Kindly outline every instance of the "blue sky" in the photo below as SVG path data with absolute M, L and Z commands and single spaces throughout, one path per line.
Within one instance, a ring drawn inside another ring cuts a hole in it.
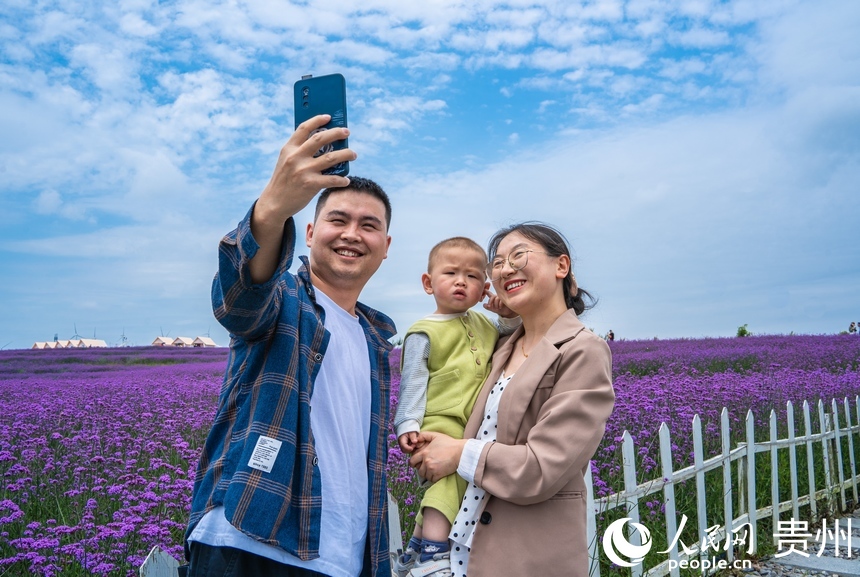
M 376 179 L 391 195 L 394 207 L 390 255 L 361 298 L 391 315 L 402 330 L 435 307 L 419 285 L 429 247 L 447 236 L 467 235 L 484 244 L 498 227 L 535 218 L 560 227 L 574 246 L 578 280 L 601 301 L 583 320 L 601 335 L 611 328 L 621 338 L 730 336 L 744 323 L 755 333 L 834 333 L 860 319 L 860 55 L 860 3 L 848 1 L 695 0 L 567 1 L 345 0 L 228 2 L 121 0 L 115 2 L 6 0 L 0 8 L 0 266 L 0 348 L 27 348 L 35 341 L 80 336 L 144 345 L 160 334 L 192 337 L 207 333 L 224 346 L 228 337 L 210 313 L 209 294 L 218 240 L 240 220 L 264 185 L 293 125 L 292 84 L 303 74 L 343 73 L 347 82 L 352 147 L 360 156 L 351 173 Z M 311 218 L 308 209 L 297 216 L 301 227 Z

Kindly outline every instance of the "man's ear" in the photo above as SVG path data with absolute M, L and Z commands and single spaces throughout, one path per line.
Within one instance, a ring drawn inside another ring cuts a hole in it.
M 306 242 L 306 246 L 310 248 L 311 246 L 313 234 L 313 223 L 308 223 L 306 229 L 306 236 L 305 240 Z
M 421 277 L 422 285 L 424 289 L 427 294 L 431 295 L 433 294 L 433 290 L 431 282 L 431 276 L 427 273 L 423 273 Z
M 383 257 L 383 259 L 387 259 L 388 253 L 388 251 L 390 247 L 392 237 L 388 234 L 386 241 L 385 253 Z

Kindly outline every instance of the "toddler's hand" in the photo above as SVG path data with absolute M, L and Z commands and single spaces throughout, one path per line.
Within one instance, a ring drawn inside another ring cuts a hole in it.
M 485 289 L 483 297 L 487 297 L 488 301 L 483 305 L 485 309 L 501 317 L 508 318 L 513 318 L 517 316 L 517 314 L 509 308 L 502 302 L 501 298 L 493 293 L 489 289 Z
M 410 431 L 401 435 L 398 439 L 398 443 L 403 453 L 410 454 L 415 451 L 418 438 L 418 432 L 414 431 Z

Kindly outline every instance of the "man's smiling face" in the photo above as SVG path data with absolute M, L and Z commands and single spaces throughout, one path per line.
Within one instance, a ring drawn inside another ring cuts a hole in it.
M 391 238 L 387 235 L 384 202 L 369 194 L 356 192 L 347 188 L 340 192 L 332 193 L 327 199 L 316 221 L 307 227 L 306 242 L 310 250 L 311 273 L 316 283 L 322 281 L 324 293 L 326 287 L 340 290 L 357 291 L 356 296 L 385 259 Z

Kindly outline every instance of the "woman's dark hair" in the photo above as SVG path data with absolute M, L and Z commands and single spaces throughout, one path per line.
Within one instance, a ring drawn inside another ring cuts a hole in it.
M 578 286 L 575 280 L 573 270 L 573 261 L 568 241 L 559 231 L 544 223 L 531 221 L 508 226 L 498 231 L 491 239 L 488 246 L 489 262 L 493 261 L 497 255 L 497 249 L 502 240 L 512 233 L 518 233 L 528 239 L 541 245 L 547 254 L 552 257 L 566 255 L 571 261 L 569 274 L 563 281 L 563 288 L 565 300 L 568 309 L 572 309 L 578 315 L 595 306 L 598 301 L 590 293 Z

